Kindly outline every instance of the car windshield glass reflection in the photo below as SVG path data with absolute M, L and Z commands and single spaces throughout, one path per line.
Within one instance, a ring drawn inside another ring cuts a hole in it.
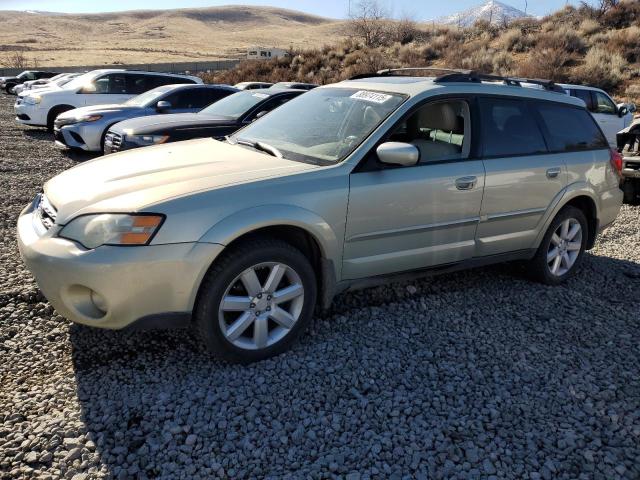
M 334 164 L 346 158 L 385 119 L 402 104 L 405 99 L 402 95 L 383 92 L 337 88 L 320 88 L 304 94 L 276 109 L 264 118 L 258 120 L 231 137 L 232 142 L 255 144 L 259 142 L 275 147 L 287 159 L 323 164 Z

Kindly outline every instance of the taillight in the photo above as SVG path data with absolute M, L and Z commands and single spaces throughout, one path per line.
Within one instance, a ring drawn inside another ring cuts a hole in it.
M 614 170 L 620 177 L 622 176 L 623 162 L 623 156 L 616 150 L 612 148 L 610 151 L 610 161 L 611 165 Z

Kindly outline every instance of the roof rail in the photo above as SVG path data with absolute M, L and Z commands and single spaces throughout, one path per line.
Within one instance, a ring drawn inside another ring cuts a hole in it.
M 564 89 L 550 80 L 540 79 L 534 79 L 487 74 L 471 70 L 442 68 L 436 67 L 406 67 L 408 68 L 385 69 L 374 73 L 357 75 L 351 78 L 351 80 L 379 77 L 384 77 L 397 75 L 402 72 L 413 72 L 417 71 L 436 72 L 443 72 L 443 75 L 436 76 L 434 80 L 436 83 L 467 82 L 481 83 L 483 81 L 503 82 L 506 86 L 517 86 L 522 87 L 522 83 L 538 85 L 547 90 L 562 93 L 564 93 Z

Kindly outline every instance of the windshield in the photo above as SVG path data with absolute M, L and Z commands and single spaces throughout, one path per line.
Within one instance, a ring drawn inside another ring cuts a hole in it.
M 136 96 L 132 98 L 125 102 L 125 105 L 144 107 L 149 106 L 152 104 L 156 103 L 158 98 L 159 98 L 169 91 L 175 87 L 161 86 Z
M 198 114 L 230 117 L 236 119 L 244 114 L 253 107 L 270 96 L 264 93 L 252 91 L 241 91 L 228 96 L 216 102 L 199 112 Z
M 230 140 L 243 144 L 254 144 L 258 142 L 276 148 L 284 158 L 323 164 L 337 163 L 348 156 L 385 119 L 402 104 L 406 97 L 398 94 L 340 88 L 323 88 L 310 91 L 274 110 L 268 115 L 243 129 L 232 136 Z

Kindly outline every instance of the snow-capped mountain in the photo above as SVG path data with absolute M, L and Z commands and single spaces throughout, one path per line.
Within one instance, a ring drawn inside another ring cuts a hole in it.
M 471 26 L 479 20 L 485 20 L 495 24 L 500 24 L 507 23 L 513 20 L 529 16 L 523 11 L 511 6 L 495 0 L 489 0 L 485 3 L 451 15 L 437 19 L 435 23 L 466 27 Z

